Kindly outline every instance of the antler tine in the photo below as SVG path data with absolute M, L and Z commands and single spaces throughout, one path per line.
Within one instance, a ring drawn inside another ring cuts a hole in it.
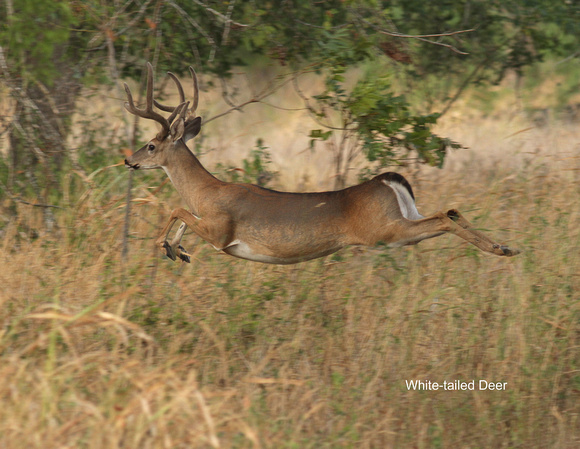
M 147 72 L 147 78 L 146 99 L 146 111 L 153 111 L 153 68 L 150 62 L 146 62 Z
M 130 89 L 125 82 L 124 85 L 127 96 L 128 102 L 125 103 L 125 107 L 129 112 L 142 118 L 154 120 L 161 124 L 162 130 L 158 136 L 165 136 L 169 134 L 170 130 L 170 122 L 160 114 L 153 110 L 153 106 L 154 102 L 153 97 L 153 69 L 149 61 L 147 64 L 147 81 L 146 104 L 146 109 L 140 109 L 135 106 L 133 98 Z
M 123 83 L 127 95 L 127 99 L 128 101 L 124 103 L 125 108 L 131 113 L 135 115 L 138 115 L 137 111 L 139 110 L 135 107 L 131 91 L 127 83 Z
M 189 102 L 183 102 L 176 107 L 172 107 L 173 110 L 171 114 L 167 119 L 169 123 L 172 123 L 175 118 L 179 113 L 179 118 L 185 119 L 185 114 L 188 108 Z
M 166 72 L 172 79 L 176 85 L 179 93 L 180 101 L 179 106 L 185 102 L 185 96 L 183 88 L 180 82 L 176 76 L 171 72 Z M 164 105 L 160 103 L 156 100 L 153 101 L 156 107 L 166 112 L 174 112 L 176 108 L 171 106 Z
M 169 119 L 170 124 L 177 114 L 173 114 L 181 105 L 185 103 L 185 96 L 183 86 L 177 77 L 171 72 L 167 72 L 174 82 L 178 90 L 180 100 L 180 104 L 175 107 L 162 104 L 155 100 L 154 103 L 156 107 L 166 112 L 171 112 L 172 114 Z M 186 119 L 195 118 L 195 114 L 199 100 L 199 92 L 197 75 L 192 67 L 189 67 L 193 80 L 193 100 L 191 109 L 186 109 L 183 111 L 187 113 Z
M 192 106 L 189 112 L 188 111 L 188 116 L 190 116 L 195 117 L 195 113 L 198 106 L 199 96 L 198 79 L 195 70 L 190 65 L 189 67 L 193 80 L 193 101 Z

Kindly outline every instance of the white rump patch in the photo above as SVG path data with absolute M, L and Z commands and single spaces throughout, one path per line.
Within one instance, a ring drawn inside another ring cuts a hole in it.
M 388 186 L 393 190 L 396 195 L 397 199 L 402 215 L 406 218 L 412 220 L 419 220 L 425 217 L 419 213 L 416 207 L 415 202 L 413 198 L 410 194 L 406 187 L 401 184 L 397 182 L 382 180 L 383 183 Z

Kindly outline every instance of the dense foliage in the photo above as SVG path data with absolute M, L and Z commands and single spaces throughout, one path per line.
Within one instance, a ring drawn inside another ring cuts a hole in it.
M 13 108 L 3 122 L 10 137 L 10 158 L 4 167 L 2 181 L 9 186 L 2 189 L 20 193 L 33 184 L 40 187 L 26 194 L 39 196 L 42 188 L 55 181 L 50 174 L 59 172 L 71 154 L 63 143 L 69 131 L 69 120 L 83 84 L 118 80 L 122 77 L 141 79 L 143 62 L 150 59 L 159 71 L 171 70 L 180 74 L 191 62 L 198 70 L 227 78 L 233 66 L 250 65 L 258 58 L 268 58 L 288 68 L 299 79 L 300 73 L 316 71 L 326 78 L 325 91 L 304 100 L 323 128 L 311 131 L 313 140 L 333 140 L 337 179 L 343 179 L 351 156 L 361 152 L 371 161 L 382 166 L 413 158 L 421 163 L 441 165 L 447 149 L 458 145 L 430 132 L 438 117 L 435 112 L 445 112 L 469 84 L 498 82 L 510 69 L 518 72 L 547 55 L 578 56 L 580 9 L 576 2 L 553 2 L 549 0 L 452 0 L 443 2 L 354 0 L 294 1 L 151 0 L 118 2 L 110 0 L 6 0 L 0 10 L 0 63 L 3 92 L 12 98 Z M 388 73 L 401 77 L 413 91 L 428 78 L 444 83 L 440 89 L 431 89 L 421 97 L 429 103 L 423 114 L 409 104 L 409 98 L 394 92 Z M 345 88 L 344 72 L 371 61 L 381 70 L 365 70 L 353 89 Z M 83 155 L 71 158 L 74 165 Z

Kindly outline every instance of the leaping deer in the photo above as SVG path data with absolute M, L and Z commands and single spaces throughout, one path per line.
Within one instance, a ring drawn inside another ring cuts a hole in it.
M 145 110 L 136 107 L 129 87 L 125 84 L 127 96 L 126 109 L 132 114 L 158 122 L 162 128 L 155 137 L 124 161 L 129 169 L 163 169 L 190 209 L 176 208 L 156 242 L 170 259 L 190 262 L 190 256 L 180 244 L 187 226 L 218 250 L 239 258 L 271 264 L 292 264 L 329 255 L 349 245 L 362 245 L 373 246 L 381 242 L 393 247 L 416 244 L 421 241 L 448 233 L 453 233 L 486 252 L 500 256 L 515 256 L 519 251 L 497 243 L 475 228 L 455 209 L 425 217 L 417 211 L 412 187 L 403 176 L 392 172 L 383 173 L 364 183 L 337 191 L 310 193 L 293 193 L 271 190 L 256 185 L 221 181 L 207 171 L 185 144 L 201 131 L 201 118 L 195 115 L 199 96 L 197 77 L 194 70 L 190 67 L 193 80 L 193 99 L 191 108 L 185 98 L 183 87 L 175 75 L 168 73 L 176 84 L 180 97 L 180 105 L 173 107 L 160 104 L 153 98 L 153 67 L 147 63 L 148 74 Z M 177 219 L 183 221 L 171 242 L 167 240 L 172 227 Z M 170 114 L 168 119 L 154 110 L 154 106 Z

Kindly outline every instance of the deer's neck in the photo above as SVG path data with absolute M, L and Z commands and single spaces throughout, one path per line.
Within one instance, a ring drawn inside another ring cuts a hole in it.
M 185 144 L 180 144 L 175 147 L 168 158 L 167 165 L 162 167 L 169 177 L 174 186 L 190 208 L 195 212 L 199 207 L 199 203 L 203 197 L 202 191 L 207 187 L 211 187 L 223 183 L 206 170 L 194 154 L 187 148 Z

